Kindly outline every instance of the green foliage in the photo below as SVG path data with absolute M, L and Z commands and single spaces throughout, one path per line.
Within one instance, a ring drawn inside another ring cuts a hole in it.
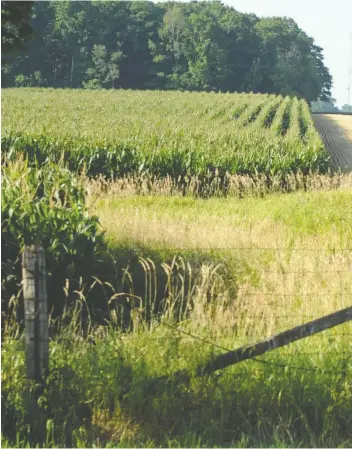
M 342 291 L 347 302 L 352 277 L 330 275 L 334 283 L 324 282 L 319 271 L 316 277 L 306 279 L 301 274 L 291 281 L 282 273 L 307 267 L 311 270 L 348 270 L 350 256 L 337 250 L 349 243 L 351 230 L 343 224 L 351 194 L 347 192 L 271 196 L 265 200 L 197 200 L 193 198 L 113 198 L 107 206 L 109 211 L 119 207 L 119 215 L 126 217 L 128 208 L 141 216 L 147 227 L 152 217 L 162 226 L 164 213 L 167 225 L 175 224 L 176 244 L 182 242 L 182 235 L 177 233 L 177 225 L 189 231 L 191 220 L 199 220 L 193 226 L 196 233 L 206 241 L 204 230 L 212 228 L 218 243 L 225 225 L 223 240 L 229 239 L 228 226 L 235 230 L 234 241 L 255 234 L 255 223 L 260 224 L 259 244 L 273 245 L 272 252 L 231 252 L 213 252 L 207 257 L 233 263 L 236 278 L 243 290 L 242 303 L 233 291 L 226 290 L 235 283 L 212 265 L 201 264 L 199 249 L 192 256 L 198 262 L 197 281 L 191 281 L 191 257 L 174 259 L 172 265 L 162 264 L 168 275 L 168 289 L 160 289 L 165 303 L 164 326 L 156 321 L 161 316 L 153 313 L 150 321 L 143 320 L 143 308 L 137 306 L 132 312 L 133 332 L 118 333 L 112 312 L 109 327 L 94 326 L 85 339 L 79 326 L 80 304 L 60 318 L 53 329 L 61 331 L 50 340 L 50 371 L 34 411 L 29 401 L 24 362 L 24 338 L 15 339 L 16 325 L 6 330 L 2 347 L 2 447 L 349 447 L 351 443 L 351 342 L 343 335 L 350 333 L 350 323 L 264 356 L 260 359 L 243 363 L 206 378 L 192 378 L 196 368 L 218 354 L 220 350 L 186 334 L 191 333 L 225 347 L 236 348 L 253 340 L 254 335 L 267 334 L 274 324 L 282 328 L 297 324 L 297 314 L 314 314 L 343 303 Z M 40 239 L 46 242 L 48 268 L 54 273 L 58 264 L 65 269 L 62 276 L 75 277 L 84 272 L 85 258 L 94 268 L 98 255 L 97 219 L 88 215 L 80 180 L 70 171 L 47 160 L 40 147 L 44 140 L 29 141 L 34 148 L 30 163 L 14 157 L 15 151 L 30 151 L 30 146 L 20 139 L 11 143 L 4 159 L 2 192 L 3 244 L 11 243 L 4 253 L 14 252 L 9 264 L 18 265 L 19 246 Z M 289 130 L 281 141 L 296 139 L 305 124 L 301 139 L 312 145 L 317 138 L 306 103 L 295 99 L 291 102 Z M 155 263 L 150 259 L 136 258 L 143 268 L 145 278 L 138 278 L 131 262 L 125 271 L 127 294 L 139 291 L 139 282 L 143 285 L 145 296 L 152 300 L 157 289 Z M 279 280 L 284 279 L 281 299 L 273 295 L 273 271 L 275 261 Z M 310 243 L 317 246 L 317 252 L 308 250 L 303 261 L 291 247 L 312 248 L 302 239 L 305 234 L 311 236 Z M 191 382 L 174 381 L 172 373 L 182 368 L 191 374 Z M 210 107 L 211 120 L 224 120 L 222 100 L 216 108 Z M 28 425 L 43 423 L 42 442 L 38 440 Z M 316 283 L 317 291 L 306 302 L 302 301 L 308 284 Z M 184 316 L 179 304 L 187 295 L 191 301 Z M 276 250 L 280 236 L 288 249 L 281 256 Z M 251 290 L 259 282 L 258 273 L 264 269 L 262 283 L 257 290 Z M 227 292 L 234 309 L 227 309 L 228 301 L 220 301 Z M 244 127 L 250 134 L 257 124 L 255 120 Z M 112 291 L 114 299 L 118 304 L 122 296 L 120 291 Z M 322 256 L 322 250 L 336 244 L 337 253 L 332 249 Z M 281 98 L 270 98 L 267 103 L 273 107 Z M 105 272 L 107 288 L 111 288 L 111 276 Z M 126 248 L 131 252 L 131 244 L 138 246 L 138 241 L 128 241 Z M 167 376 L 167 382 L 155 382 L 157 376 Z M 116 234 L 120 234 L 115 215 L 113 225 Z M 232 97 L 225 112 L 234 110 Z M 178 321 L 168 318 L 175 309 Z M 115 254 L 121 267 L 122 251 Z M 64 242 L 69 251 L 63 250 L 58 242 Z M 74 273 L 67 273 L 66 266 L 74 267 Z M 187 231 L 185 241 L 194 244 Z M 282 229 L 273 227 L 273 223 L 282 223 Z M 3 279 L 9 267 L 2 266 Z M 329 293 L 322 302 L 321 291 Z M 53 289 L 49 300 L 57 299 Z
M 339 112 L 339 108 L 335 106 L 336 99 L 329 97 L 331 98 L 328 98 L 324 101 L 318 100 L 320 101 L 313 101 L 311 104 L 311 108 L 312 112 L 316 113 L 320 112 L 324 112 L 328 113 L 329 112 Z
M 20 74 L 15 76 L 15 86 L 18 87 L 26 87 L 30 86 L 30 79 L 29 77 L 22 74 Z
M 41 164 L 48 159 L 56 163 L 62 159 L 73 172 L 80 172 L 84 169 L 89 178 L 101 175 L 112 180 L 126 175 L 147 174 L 152 177 L 163 178 L 168 176 L 182 184 L 190 176 L 198 176 L 205 186 L 211 182 L 216 174 L 223 183 L 228 174 L 259 174 L 284 176 L 290 173 L 326 172 L 329 167 L 329 157 L 311 121 L 309 109 L 304 101 L 258 94 L 214 94 L 119 91 L 115 93 L 103 92 L 99 93 L 63 91 L 40 91 L 28 90 L 19 96 L 19 90 L 4 91 L 3 107 L 6 112 L 2 141 L 3 155 L 8 161 L 23 153 L 27 155 L 31 164 L 37 161 Z M 296 105 L 294 109 L 296 115 L 291 125 L 290 114 L 292 104 Z M 297 130 L 297 123 L 301 123 L 304 130 Z M 28 117 L 30 117 L 31 127 L 28 133 Z M 287 130 L 294 128 L 293 134 Z
M 30 37 L 32 33 L 32 29 L 29 24 L 33 3 L 33 1 L 2 1 L 1 4 L 1 48 L 4 55 L 15 51 L 19 49 L 23 46 L 24 41 Z
M 22 74 L 16 76 L 15 79 L 15 86 L 18 87 L 39 87 L 44 86 L 48 83 L 45 79 L 44 80 L 40 71 L 36 71 L 32 74 L 29 75 L 31 76 L 26 76 Z
M 15 85 L 16 77 L 22 74 L 27 78 L 35 71 L 40 71 L 51 87 L 115 88 L 117 84 L 124 88 L 143 89 L 147 88 L 196 90 L 231 92 L 237 91 L 271 93 L 295 96 L 309 101 L 329 98 L 332 81 L 331 76 L 324 64 L 322 50 L 291 18 L 260 18 L 252 14 L 243 14 L 228 6 L 215 2 L 162 3 L 140 2 L 103 2 L 61 1 L 57 2 L 35 2 L 32 16 L 33 39 L 22 53 L 3 64 L 6 87 Z M 14 2 L 2 2 L 7 5 Z
M 49 306 L 55 308 L 55 314 L 59 312 L 72 301 L 72 291 L 88 281 L 97 266 L 99 252 L 103 247 L 103 236 L 99 233 L 97 216 L 89 216 L 85 203 L 84 191 L 79 180 L 68 170 L 49 162 L 38 167 L 36 161 L 30 167 L 26 161 L 19 159 L 13 162 L 8 162 L 2 170 L 2 200 L 1 204 L 2 220 L 2 287 L 3 299 L 7 308 L 10 298 L 18 293 L 21 283 L 21 253 L 24 245 L 40 244 L 44 246 L 47 266 L 49 289 Z M 64 291 L 66 279 L 71 279 L 70 292 Z
M 282 102 L 282 98 L 283 97 L 279 96 L 278 97 L 274 97 L 270 100 L 266 102 L 264 106 L 262 108 L 255 122 L 255 125 L 262 128 L 268 128 L 271 126 L 275 116 L 279 107 Z
M 346 104 L 342 106 L 342 111 L 345 112 L 352 113 L 352 105 L 350 105 Z
M 44 447 L 145 447 L 149 445 L 153 447 L 312 447 L 349 447 L 351 419 L 351 368 L 346 365 L 343 351 L 349 350 L 349 343 L 334 344 L 334 353 L 323 337 L 316 337 L 310 350 L 319 349 L 321 356 L 298 356 L 299 351 L 308 352 L 305 344 L 295 343 L 296 357 L 287 357 L 284 352 L 265 356 L 266 364 L 251 361 L 229 368 L 218 375 L 177 383 L 170 378 L 167 383 L 153 381 L 158 376 L 182 368 L 192 372 L 198 362 L 209 360 L 217 351 L 202 342 L 183 337 L 166 327 L 155 325 L 152 330 L 123 336 L 111 330 L 92 333 L 88 342 L 78 338 L 74 332 L 66 332 L 50 343 L 50 372 L 45 390 L 39 401 L 45 421 Z M 23 349 L 16 341 L 7 340 L 2 347 L 2 432 L 9 447 L 24 447 L 25 441 L 32 441 L 31 447 L 36 447 L 36 441 L 31 440 L 28 425 Z M 233 335 L 222 337 L 222 344 L 235 344 Z M 330 352 L 332 356 L 325 356 L 323 351 Z M 278 368 L 277 364 L 284 364 L 285 368 Z M 341 369 L 345 369 L 347 374 L 340 374 Z M 289 367 L 297 364 L 300 369 Z M 182 329 L 188 329 L 185 322 Z
M 119 64 L 124 55 L 120 50 L 111 54 L 109 60 L 107 57 L 106 47 L 102 45 L 94 45 L 92 52 L 92 59 L 94 66 L 94 68 L 87 69 L 88 81 L 83 83 L 85 88 L 100 88 L 104 87 L 108 84 L 115 88 L 115 81 L 120 77 Z M 118 48 L 120 48 L 122 44 L 118 43 Z

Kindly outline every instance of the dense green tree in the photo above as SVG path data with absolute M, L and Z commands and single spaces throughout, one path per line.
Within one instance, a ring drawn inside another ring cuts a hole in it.
M 25 43 L 31 36 L 32 38 L 33 31 L 29 23 L 30 21 L 33 4 L 33 1 L 2 1 L 1 6 L 1 66 L 3 82 L 5 85 L 11 81 L 12 63 L 11 55 L 23 49 Z
M 225 34 L 218 20 L 219 12 L 216 5 L 209 4 L 203 7 L 201 11 L 192 12 L 189 17 L 189 33 L 187 41 L 187 45 L 186 56 L 188 60 L 190 87 L 193 86 L 198 89 L 215 90 L 222 89 L 228 68 L 228 50 L 225 45 Z
M 33 30 L 29 24 L 29 19 L 30 21 L 32 7 L 34 2 L 32 1 L 1 1 L 1 8 L 1 49 L 3 54 L 7 54 L 15 51 L 19 49 L 23 46 L 25 40 L 31 36 Z
M 79 65 L 80 60 L 87 57 L 87 51 L 84 45 L 87 43 L 89 30 L 87 23 L 87 7 L 84 2 L 74 2 L 66 0 L 67 1 L 54 2 L 55 14 L 55 22 L 53 31 L 53 35 L 63 44 L 61 49 L 66 56 L 69 62 L 69 82 L 71 87 L 74 87 L 80 84 L 75 73 L 80 66 Z
M 255 25 L 259 20 L 254 14 L 242 14 L 228 7 L 223 15 L 221 15 L 220 22 L 225 33 L 225 46 L 228 52 L 228 65 L 223 85 L 223 89 L 227 91 L 235 90 L 244 91 L 259 91 L 259 87 L 262 80 L 262 76 L 260 68 L 260 39 L 255 30 Z
M 329 98 L 332 82 L 331 76 L 323 61 L 322 50 L 292 19 L 276 17 L 260 19 L 253 14 L 243 14 L 219 2 L 202 1 L 157 3 L 133 1 L 120 2 L 101 0 L 88 1 L 66 1 L 34 2 L 30 25 L 33 30 L 33 37 L 18 55 L 13 55 L 2 68 L 3 74 L 3 85 L 46 85 L 55 87 L 184 89 L 195 90 L 262 92 L 300 96 L 310 101 Z M 1 2 L 5 4 L 26 2 Z
M 342 111 L 345 112 L 352 113 L 352 105 L 346 104 L 342 106 Z
M 123 4 L 125 4 L 124 15 L 124 19 L 119 26 L 117 40 L 122 43 L 121 50 L 125 56 L 121 62 L 120 67 L 120 75 L 119 82 L 121 87 L 137 89 L 151 87 L 160 87 L 154 82 L 153 58 L 148 45 L 148 40 L 154 40 L 158 32 L 158 27 L 161 23 L 164 12 L 164 9 L 150 2 L 144 2 L 132 1 L 130 2 L 115 2 L 119 5 L 119 15 Z M 113 14 L 111 20 L 115 21 L 117 16 Z
M 89 88 L 101 88 L 109 86 L 110 87 L 115 88 L 115 84 L 118 79 L 120 74 L 119 65 L 120 62 L 124 56 L 121 50 L 114 52 L 108 57 L 107 51 L 105 45 L 94 45 L 92 51 L 92 61 L 95 67 L 87 69 L 88 80 L 83 83 L 84 87 Z M 120 48 L 122 44 L 118 43 L 118 47 Z
M 260 58 L 261 64 L 260 69 L 262 80 L 258 89 L 263 92 L 278 93 L 285 95 L 296 95 L 304 98 L 309 102 L 320 97 L 324 98 L 330 94 L 332 80 L 328 70 L 323 64 L 322 49 L 314 45 L 314 40 L 305 34 L 292 19 L 275 17 L 260 20 L 256 25 L 256 29 L 260 38 L 261 44 Z
M 336 101 L 337 100 L 329 96 L 324 101 L 320 100 L 311 102 L 311 106 L 312 112 L 316 112 L 314 113 L 321 112 L 330 113 L 339 112 L 339 108 L 335 105 Z
M 170 7 L 164 14 L 162 24 L 158 30 L 159 41 L 157 46 L 153 41 L 149 40 L 149 48 L 153 57 L 153 61 L 156 67 L 155 71 L 158 78 L 163 83 L 163 87 L 176 88 L 180 88 L 182 84 L 181 80 L 181 76 L 187 69 L 187 65 L 184 56 L 184 37 L 188 24 L 184 13 L 181 7 L 175 4 Z

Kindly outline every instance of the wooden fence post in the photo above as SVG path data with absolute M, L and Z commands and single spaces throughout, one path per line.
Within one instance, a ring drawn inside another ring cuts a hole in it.
M 24 298 L 25 328 L 26 344 L 26 363 L 27 379 L 41 383 L 44 381 L 48 370 L 48 357 L 49 353 L 48 342 L 48 315 L 47 296 L 46 271 L 44 251 L 42 246 L 34 246 L 25 247 L 23 252 L 22 259 L 23 292 Z
M 216 371 L 258 356 L 290 344 L 291 343 L 311 336 L 352 320 L 352 307 L 351 306 L 320 318 L 290 329 L 258 342 L 254 344 L 248 345 L 219 355 L 199 368 L 196 373 L 196 376 L 208 375 Z M 186 370 L 175 371 L 173 376 L 185 380 L 190 378 L 190 373 Z M 153 380 L 154 384 L 160 381 L 164 381 L 170 379 L 166 374 Z
M 352 320 L 352 306 L 298 326 L 277 334 L 264 340 L 254 344 L 221 354 L 200 368 L 197 375 L 206 375 L 216 371 L 266 353 L 287 345 L 291 343 L 311 336 Z

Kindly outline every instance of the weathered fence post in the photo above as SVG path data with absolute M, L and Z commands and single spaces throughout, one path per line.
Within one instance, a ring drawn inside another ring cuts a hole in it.
M 26 345 L 26 363 L 27 379 L 41 383 L 44 381 L 48 370 L 48 356 L 49 352 L 48 343 L 48 315 L 47 296 L 46 271 L 44 251 L 42 246 L 34 246 L 25 247 L 23 252 L 22 259 L 23 292 L 24 300 L 25 327 Z
M 219 355 L 198 369 L 196 373 L 197 376 L 208 375 L 216 371 L 258 356 L 290 344 L 291 343 L 311 336 L 352 320 L 352 306 L 341 310 L 282 332 L 259 342 L 232 350 Z M 183 369 L 178 371 L 173 374 L 174 378 L 176 377 L 184 379 L 189 379 L 190 375 L 188 371 Z M 168 376 L 164 375 L 153 380 L 154 384 L 157 382 L 168 380 Z

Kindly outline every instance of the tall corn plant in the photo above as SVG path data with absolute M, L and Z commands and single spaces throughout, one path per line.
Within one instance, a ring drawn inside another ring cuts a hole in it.
M 269 100 L 267 95 L 258 95 L 258 97 L 253 100 L 250 104 L 249 106 L 239 118 L 238 121 L 238 125 L 241 126 L 246 126 L 254 121 L 260 113 L 263 107 L 265 107 L 265 103 Z
M 47 261 L 49 296 L 49 306 L 59 313 L 63 310 L 67 296 L 64 290 L 65 280 L 69 279 L 73 290 L 89 278 L 96 268 L 99 252 L 104 249 L 103 236 L 99 231 L 97 217 L 90 217 L 85 204 L 84 192 L 79 179 L 66 169 L 50 162 L 40 167 L 29 167 L 27 161 L 22 158 L 7 165 L 2 171 L 2 197 L 1 202 L 2 220 L 1 224 L 2 236 L 2 289 L 5 311 L 11 297 L 18 294 L 21 287 L 21 255 L 24 245 L 39 244 L 44 247 Z
M 292 102 L 290 97 L 285 97 L 281 103 L 277 111 L 271 127 L 271 129 L 276 136 L 281 136 L 285 134 L 289 126 L 290 120 L 290 111 Z
M 267 101 L 265 105 L 260 112 L 256 120 L 252 123 L 253 128 L 257 129 L 262 128 L 262 129 L 270 127 L 275 116 L 275 114 L 280 105 L 282 101 L 282 96 L 274 96 Z
M 301 139 L 301 135 L 299 118 L 300 114 L 300 101 L 295 97 L 292 101 L 291 111 L 290 118 L 289 127 L 286 134 L 285 138 L 292 141 L 296 141 Z

